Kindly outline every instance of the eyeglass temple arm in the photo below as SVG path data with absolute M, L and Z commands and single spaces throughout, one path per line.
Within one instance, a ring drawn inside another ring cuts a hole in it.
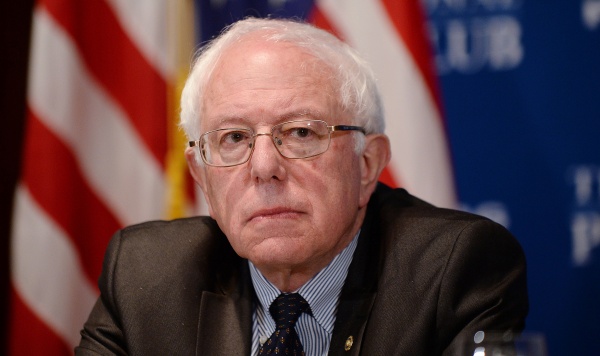
M 333 126 L 329 126 L 331 131 L 331 132 L 338 131 L 359 131 L 366 135 L 367 134 L 365 129 L 364 128 L 359 126 L 341 125 L 337 125 Z

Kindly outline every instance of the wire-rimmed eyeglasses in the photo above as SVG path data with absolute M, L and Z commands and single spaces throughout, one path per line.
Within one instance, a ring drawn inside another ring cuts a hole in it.
M 249 160 L 254 150 L 256 136 L 270 136 L 275 147 L 282 156 L 291 159 L 299 159 L 312 157 L 325 153 L 329 147 L 332 133 L 336 131 L 359 131 L 366 135 L 365 129 L 359 126 L 341 125 L 330 126 L 323 120 L 295 120 L 281 123 L 272 127 L 270 133 L 256 133 L 250 128 L 226 128 L 209 131 L 201 135 L 198 141 L 189 141 L 189 147 L 198 147 L 203 161 L 209 166 L 228 167 L 243 164 Z

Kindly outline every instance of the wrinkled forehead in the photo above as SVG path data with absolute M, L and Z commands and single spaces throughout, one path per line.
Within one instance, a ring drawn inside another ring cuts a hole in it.
M 290 70 L 304 71 L 314 73 L 315 75 L 324 76 L 330 81 L 335 80 L 332 64 L 313 50 L 311 46 L 304 46 L 300 43 L 294 42 L 289 40 L 273 38 L 273 31 L 260 31 L 243 35 L 234 41 L 225 46 L 215 64 L 215 70 L 221 67 L 226 67 L 230 70 L 238 65 L 251 59 L 260 59 L 259 56 L 263 55 L 276 53 L 280 58 L 284 58 L 290 63 L 278 63 L 278 65 L 284 65 L 288 64 Z
M 292 43 L 281 41 L 277 42 L 266 40 L 261 36 L 249 36 L 224 50 L 206 85 L 202 111 L 203 117 L 214 117 L 215 110 L 220 113 L 227 110 L 243 112 L 241 106 L 256 108 L 264 107 L 272 112 L 277 108 L 285 112 L 285 107 L 291 106 L 287 115 L 296 111 L 305 111 L 318 110 L 330 112 L 340 108 L 337 92 L 337 82 L 330 67 L 306 49 Z M 308 107 L 301 107 L 305 102 Z

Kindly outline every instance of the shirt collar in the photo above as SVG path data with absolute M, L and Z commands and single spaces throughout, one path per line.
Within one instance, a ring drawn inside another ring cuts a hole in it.
M 313 316 L 322 327 L 330 333 L 332 333 L 335 321 L 335 316 L 340 294 L 358 241 L 359 231 L 347 247 L 343 250 L 324 268 L 306 283 L 297 291 L 309 304 Z M 271 304 L 281 293 L 277 287 L 267 280 L 252 262 L 248 261 L 250 268 L 251 277 L 256 294 L 258 300 L 264 310 L 268 311 Z

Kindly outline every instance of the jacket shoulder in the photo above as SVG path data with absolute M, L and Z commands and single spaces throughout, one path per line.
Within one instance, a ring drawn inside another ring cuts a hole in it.
M 210 289 L 214 282 L 214 276 L 224 263 L 231 263 L 239 259 L 214 220 L 207 217 L 194 217 L 169 221 L 152 221 L 130 226 L 118 231 L 110 241 L 104 260 L 103 271 L 99 283 L 102 288 L 119 285 L 128 289 L 137 284 L 141 287 L 150 286 L 167 288 L 174 283 L 188 283 L 193 280 L 196 288 Z
M 363 347 L 375 354 L 441 354 L 446 348 L 451 353 L 459 334 L 472 335 L 475 331 L 484 329 L 521 330 L 528 310 L 525 256 L 519 243 L 505 227 L 481 216 L 456 210 L 438 208 L 411 195 L 404 190 L 380 186 L 373 195 L 363 230 L 363 250 L 359 250 L 363 268 L 378 267 L 355 283 L 358 289 L 368 287 L 378 297 L 373 307 Z M 410 340 L 410 330 L 421 330 L 417 342 L 404 341 L 383 346 L 368 336 L 377 334 L 377 339 Z M 361 276 L 360 272 L 353 271 L 352 276 Z M 407 322 L 411 325 L 410 329 L 404 328 Z
M 164 238 L 171 242 L 188 239 L 193 237 L 206 239 L 221 233 L 216 222 L 211 218 L 204 216 L 193 217 L 171 220 L 161 220 L 149 221 L 129 226 L 122 229 L 119 233 L 123 238 L 132 239 L 138 239 L 134 242 L 139 243 L 145 240 L 150 240 L 156 243 L 164 242 Z
M 113 236 L 108 249 L 108 253 L 117 252 L 131 254 L 142 253 L 147 256 L 161 260 L 178 258 L 196 254 L 204 255 L 209 254 L 215 249 L 225 248 L 228 244 L 224 243 L 226 239 L 215 221 L 208 217 L 193 217 L 168 221 L 151 221 L 129 226 L 119 231 Z
M 370 209 L 384 221 L 393 223 L 394 221 L 398 221 L 404 224 L 413 220 L 418 219 L 420 228 L 428 224 L 447 224 L 452 222 L 460 224 L 462 220 L 465 223 L 480 222 L 501 226 L 485 217 L 467 212 L 458 210 L 438 207 L 408 193 L 405 189 L 399 188 L 394 189 L 381 184 L 373 195 L 370 204 Z

